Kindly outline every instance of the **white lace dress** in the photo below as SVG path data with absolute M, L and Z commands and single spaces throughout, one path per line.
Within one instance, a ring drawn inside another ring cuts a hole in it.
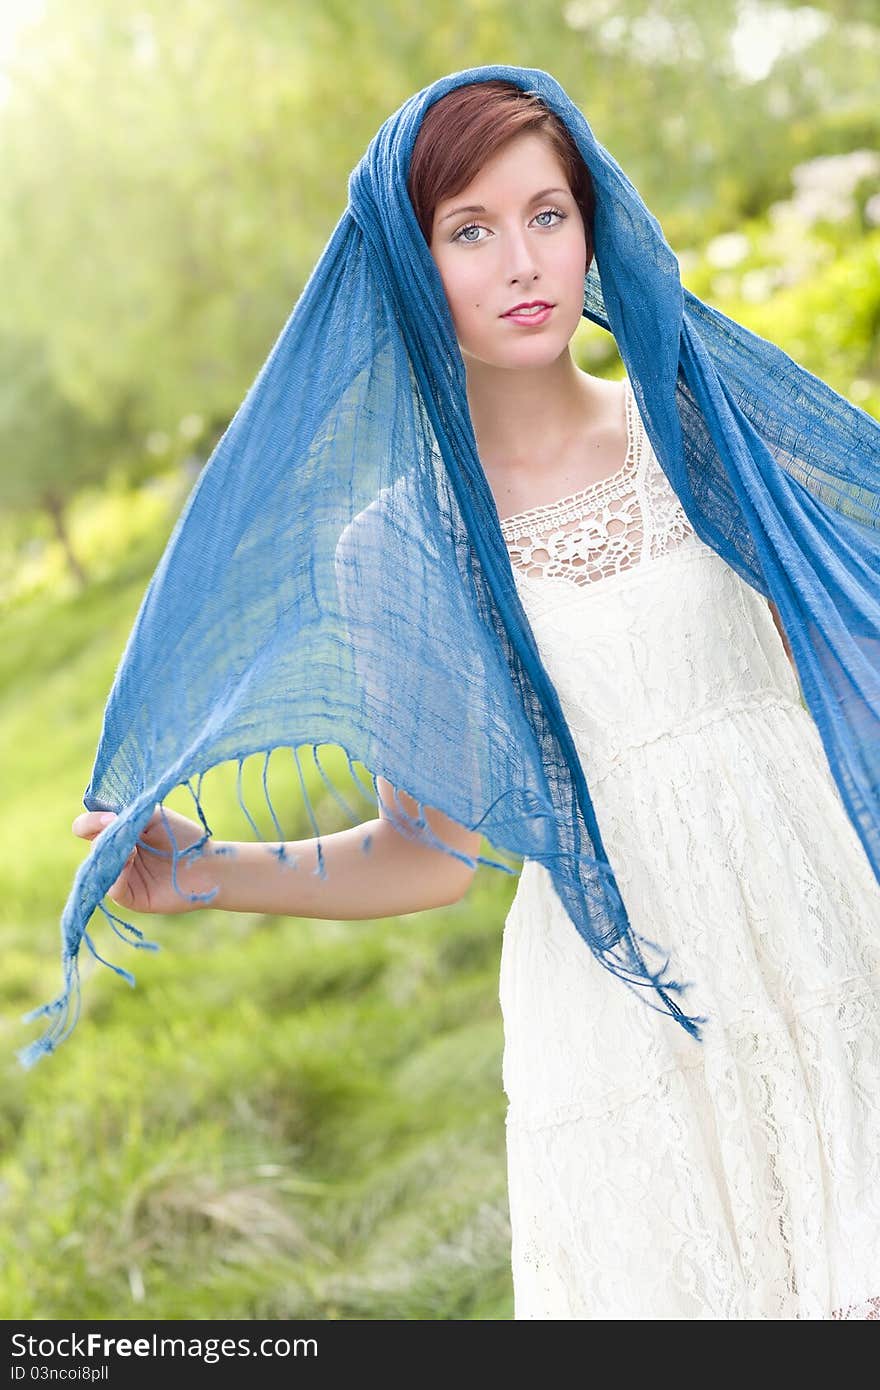
M 678 999 L 689 1014 L 708 1015 L 702 1044 L 643 1000 L 654 992 L 629 989 L 596 962 L 568 916 L 543 865 L 526 860 L 504 929 L 500 982 L 515 1319 L 811 1319 L 880 1317 L 880 888 L 844 806 L 766 601 L 695 535 L 653 452 L 627 382 L 628 454 L 618 473 L 555 503 L 504 519 L 502 528 L 526 611 L 581 756 L 604 842 L 635 930 L 670 952 L 670 975 L 694 984 Z

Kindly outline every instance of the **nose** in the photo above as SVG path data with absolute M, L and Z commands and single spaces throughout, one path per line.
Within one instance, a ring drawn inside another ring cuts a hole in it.
M 505 253 L 505 265 L 509 284 L 524 284 L 538 279 L 540 274 L 535 243 L 526 229 L 520 228 L 511 231 L 506 238 Z

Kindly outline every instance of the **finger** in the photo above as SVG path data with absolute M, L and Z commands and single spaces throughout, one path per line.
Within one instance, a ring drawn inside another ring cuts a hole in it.
M 116 818 L 115 813 L 84 812 L 75 817 L 71 827 L 73 833 L 86 838 L 90 838 L 100 833 Z
M 125 898 L 128 893 L 128 881 L 130 869 L 134 858 L 134 850 L 127 859 L 124 867 L 117 879 L 108 891 L 110 897 L 121 905 L 125 905 Z
M 105 827 L 97 827 L 85 825 L 75 832 L 80 837 L 90 841 L 96 839 L 102 832 Z

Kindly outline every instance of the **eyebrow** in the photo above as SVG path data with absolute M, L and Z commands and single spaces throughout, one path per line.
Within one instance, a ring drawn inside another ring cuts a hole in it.
M 464 213 L 484 213 L 488 210 L 483 205 L 469 205 L 456 208 L 443 216 L 439 221 L 438 226 L 455 216 Z M 551 187 L 540 191 L 532 196 L 525 205 L 529 206 L 554 193 L 561 193 L 570 194 L 570 189 L 564 188 Z

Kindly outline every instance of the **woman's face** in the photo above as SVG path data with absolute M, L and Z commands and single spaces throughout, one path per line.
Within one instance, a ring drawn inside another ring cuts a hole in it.
M 441 276 L 462 353 L 497 367 L 535 367 L 555 361 L 568 345 L 582 316 L 584 280 L 588 267 L 583 220 L 561 164 L 547 139 L 530 131 L 509 141 L 482 169 L 464 190 L 436 206 L 430 250 Z M 505 315 L 517 304 L 544 300 L 553 306 L 549 315 L 532 322 L 519 322 Z M 461 210 L 480 205 L 483 211 Z

